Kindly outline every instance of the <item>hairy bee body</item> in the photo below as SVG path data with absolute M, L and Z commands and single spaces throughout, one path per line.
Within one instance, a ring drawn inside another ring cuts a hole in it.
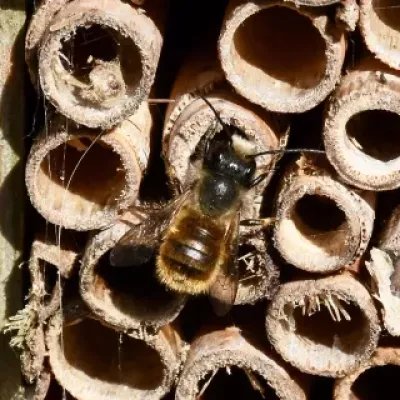
M 226 224 L 224 219 L 214 219 L 192 206 L 187 206 L 182 208 L 164 235 L 157 260 L 157 274 L 161 281 L 173 290 L 184 293 L 196 294 L 206 292 L 215 280 L 221 264 L 225 257 L 224 239 L 226 230 Z

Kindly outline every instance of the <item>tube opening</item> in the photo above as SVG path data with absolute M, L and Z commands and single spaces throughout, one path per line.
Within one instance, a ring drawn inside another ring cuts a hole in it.
M 312 231 L 324 233 L 330 232 L 334 232 L 346 223 L 346 214 L 338 206 L 336 202 L 328 197 L 314 194 L 307 194 L 300 198 L 297 202 L 293 212 L 293 219 L 296 220 L 298 228 L 305 231 Z
M 65 360 L 70 366 L 91 379 L 113 385 L 125 385 L 136 390 L 153 390 L 160 386 L 163 380 L 164 368 L 159 353 L 150 347 L 143 341 L 131 338 L 106 327 L 94 320 L 87 319 L 82 322 L 64 328 L 63 345 Z
M 232 58 L 237 75 L 247 82 L 248 86 L 254 87 L 262 93 L 268 93 L 268 97 L 288 98 L 294 95 L 304 95 L 304 90 L 311 89 L 317 86 L 324 77 L 327 62 L 325 54 L 326 45 L 318 30 L 313 25 L 309 18 L 290 8 L 279 6 L 274 6 L 266 8 L 247 18 L 237 30 L 234 36 L 234 43 L 232 47 Z
M 400 134 L 398 127 L 400 124 L 400 117 L 398 114 L 384 110 L 367 110 L 354 115 L 346 124 L 346 131 L 349 144 L 353 149 L 357 149 L 370 157 L 383 162 L 388 162 L 394 160 L 399 159 L 400 155 Z
M 89 219 L 96 212 L 100 212 L 106 209 L 115 208 L 123 195 L 126 184 L 126 173 L 120 155 L 116 153 L 112 147 L 101 141 L 97 141 L 83 157 L 83 155 L 93 139 L 77 137 L 62 144 L 49 152 L 42 162 L 37 175 L 37 187 L 40 192 L 39 199 L 45 208 L 57 213 L 61 212 L 74 220 Z
M 100 106 L 104 108 L 110 108 L 124 101 L 125 95 L 132 94 L 137 87 L 141 78 L 142 70 L 142 65 L 139 51 L 131 39 L 122 35 L 116 30 L 100 24 L 91 24 L 91 25 L 75 27 L 74 32 L 64 40 L 61 40 L 59 55 L 59 68 L 54 69 L 56 87 L 67 92 L 74 97 L 75 101 L 84 106 Z
M 378 366 L 370 368 L 365 371 L 356 379 L 351 388 L 352 393 L 351 398 L 354 400 L 377 400 L 394 398 L 398 392 L 398 384 L 400 377 L 400 365 L 389 365 Z
M 199 390 L 204 393 L 198 397 L 202 400 L 237 399 L 262 400 L 280 400 L 275 392 L 257 372 L 242 369 L 235 366 L 230 366 L 225 368 L 220 368 L 215 375 L 211 372 L 199 383 Z
M 369 323 L 362 311 L 355 303 L 341 297 L 335 293 L 328 292 L 309 296 L 305 296 L 303 301 L 292 304 L 286 304 L 284 310 L 286 320 L 281 322 L 286 325 L 285 332 L 296 342 L 302 357 L 308 357 L 313 358 L 316 347 L 323 358 L 329 362 L 339 355 L 338 353 L 353 355 L 365 347 L 366 335 L 368 335 Z M 317 325 L 318 329 L 314 329 Z
M 157 321 L 164 318 L 169 309 L 175 309 L 180 301 L 181 296 L 173 291 L 168 291 L 159 281 L 156 276 L 154 261 L 140 266 L 126 267 L 111 267 L 109 261 L 109 251 L 101 257 L 95 271 L 96 276 L 95 285 L 95 296 L 103 300 L 108 297 L 107 302 L 110 302 L 123 313 L 128 315 L 137 320 L 153 321 Z

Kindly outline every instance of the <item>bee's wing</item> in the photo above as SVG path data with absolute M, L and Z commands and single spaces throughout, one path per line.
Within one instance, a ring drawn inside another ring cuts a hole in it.
M 215 312 L 219 316 L 223 316 L 229 312 L 235 301 L 238 288 L 239 277 L 238 274 L 238 256 L 239 234 L 239 229 L 240 213 L 236 212 L 227 231 L 225 241 L 225 258 L 222 263 L 219 273 L 209 292 L 209 297 Z
M 116 244 L 110 253 L 110 264 L 113 266 L 126 267 L 144 264 L 152 258 L 157 250 L 161 240 L 163 232 L 170 224 L 175 215 L 178 213 L 191 191 L 189 189 L 161 209 L 147 209 L 147 217 L 144 221 L 130 229 Z

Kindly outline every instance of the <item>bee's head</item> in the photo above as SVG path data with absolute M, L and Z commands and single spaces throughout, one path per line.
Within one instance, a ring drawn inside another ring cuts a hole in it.
M 225 131 L 226 126 L 223 131 L 215 134 L 209 141 L 205 150 L 203 166 L 209 173 L 220 175 L 230 178 L 239 184 L 244 187 L 249 187 L 254 178 L 256 170 L 256 163 L 254 157 L 245 157 L 252 153 L 250 149 L 252 148 L 251 143 L 244 139 L 244 134 L 239 129 L 230 127 L 229 133 Z

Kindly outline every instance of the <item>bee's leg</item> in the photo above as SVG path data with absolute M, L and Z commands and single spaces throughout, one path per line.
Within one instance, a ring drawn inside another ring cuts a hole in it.
M 267 178 L 269 174 L 272 171 L 269 171 L 261 174 L 251 181 L 248 187 L 251 188 L 258 185 L 260 183 Z
M 247 219 L 240 221 L 240 225 L 245 226 L 260 226 L 264 228 L 266 228 L 272 225 L 276 220 L 275 218 L 269 217 L 268 218 L 252 219 Z

